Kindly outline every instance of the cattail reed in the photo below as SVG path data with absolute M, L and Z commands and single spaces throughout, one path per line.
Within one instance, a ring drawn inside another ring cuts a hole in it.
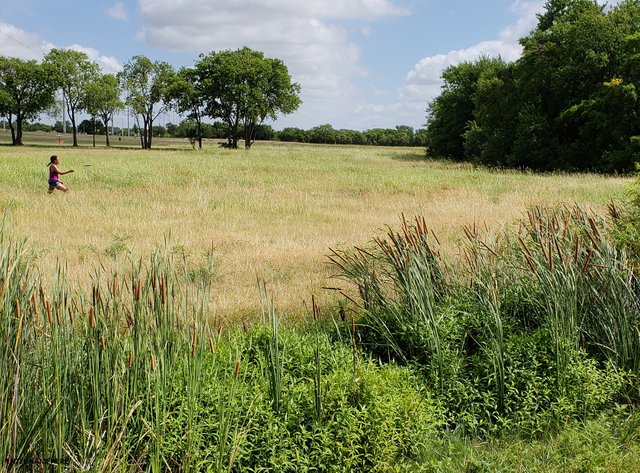
M 94 308 L 92 307 L 90 307 L 89 312 L 89 324 L 91 329 L 94 329 L 95 327 L 95 315 Z
M 31 300 L 33 308 L 34 313 L 36 317 L 39 317 L 38 305 L 37 304 L 37 299 L 35 291 L 33 291 L 32 294 Z
M 60 314 L 59 307 L 60 306 L 56 305 L 55 310 L 56 319 L 59 327 L 60 325 L 61 327 L 61 319 Z
M 133 353 L 134 352 L 130 351 L 128 359 L 128 367 L 131 368 L 133 364 Z
M 209 344 L 210 350 L 212 354 L 215 353 L 215 346 L 212 337 L 209 337 Z
M 193 333 L 192 346 L 191 352 L 192 358 L 195 358 L 196 351 L 197 347 L 198 335 L 196 330 L 194 329 Z
M 117 274 L 114 274 L 112 284 L 112 295 L 115 299 L 117 292 L 117 286 L 118 282 L 117 278 Z
M 154 372 L 155 372 L 155 359 L 153 354 L 152 353 L 150 361 L 151 363 L 151 371 Z
M 18 299 L 16 299 L 15 302 L 15 311 L 16 317 L 18 321 L 18 327 L 15 340 L 14 349 L 14 353 L 16 353 L 21 335 L 22 329 L 22 320 L 20 308 Z
M 163 276 L 160 281 L 161 302 L 162 305 L 165 305 L 166 301 L 166 280 L 165 276 Z
M 135 284 L 134 300 L 138 302 L 141 298 L 141 281 L 139 280 L 137 280 Z
M 53 323 L 53 322 L 51 306 L 50 302 L 47 299 L 45 303 L 45 304 L 48 320 L 51 326 Z
M 103 350 L 104 352 L 106 345 L 105 341 L 104 336 L 101 336 L 100 344 L 102 352 Z
M 235 369 L 235 378 L 237 379 L 239 377 L 240 371 L 240 362 L 239 358 L 236 362 Z
M 312 306 L 313 316 L 313 320 L 316 321 L 318 320 L 318 316 L 319 312 L 315 297 L 316 296 L 312 294 Z
M 593 251 L 591 248 L 588 253 L 584 264 L 581 270 L 582 273 L 584 273 L 588 267 L 593 253 Z

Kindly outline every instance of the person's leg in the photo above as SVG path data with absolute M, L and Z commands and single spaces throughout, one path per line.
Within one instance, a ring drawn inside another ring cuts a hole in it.
M 69 191 L 69 189 L 65 187 L 63 183 L 62 182 L 58 182 L 57 186 L 55 187 L 59 190 L 63 191 L 65 193 Z
M 53 186 L 50 185 L 48 189 L 48 193 L 50 194 L 54 192 L 56 188 L 57 187 Z

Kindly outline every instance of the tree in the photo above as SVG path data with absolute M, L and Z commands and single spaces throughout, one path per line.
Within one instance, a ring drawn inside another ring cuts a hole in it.
M 278 135 L 279 140 L 287 142 L 298 142 L 305 143 L 309 141 L 308 133 L 304 130 L 299 128 L 291 127 L 287 127 L 280 131 Z
M 201 55 L 196 67 L 199 82 L 202 86 L 207 113 L 212 118 L 219 118 L 226 122 L 229 127 L 228 145 L 232 148 L 238 147 L 240 125 L 244 128 L 245 147 L 250 148 L 255 138 L 256 126 L 261 124 L 268 118 L 276 121 L 278 114 L 289 114 L 296 110 L 301 102 L 299 97 L 300 87 L 297 83 L 292 83 L 287 68 L 281 60 L 265 58 L 263 53 L 245 47 L 234 51 L 213 52 L 208 55 Z
M 463 63 L 448 67 L 442 74 L 444 81 L 443 92 L 429 104 L 427 122 L 427 144 L 429 154 L 436 157 L 444 157 L 460 161 L 466 158 L 464 143 L 464 133 L 474 117 L 477 85 L 479 77 L 487 71 L 503 65 L 500 59 L 482 57 L 476 61 Z
M 62 90 L 67 109 L 68 116 L 71 121 L 73 133 L 73 146 L 78 146 L 77 139 L 77 135 L 76 116 L 79 111 L 86 110 L 87 90 L 87 85 L 96 79 L 99 73 L 99 68 L 97 64 L 91 61 L 85 53 L 79 51 L 59 49 L 54 48 L 45 57 L 44 62 L 51 65 L 56 70 L 56 79 L 59 85 Z
M 0 57 L 0 114 L 6 117 L 11 131 L 13 145 L 22 145 L 23 125 L 25 121 L 36 117 L 54 103 L 57 86 L 52 69 L 46 65 L 39 64 L 35 61 L 27 61 L 16 58 Z
M 153 62 L 145 56 L 134 56 L 129 62 L 124 65 L 123 70 L 118 77 L 126 96 L 126 102 L 133 110 L 136 115 L 136 122 L 141 131 L 141 148 L 146 149 L 151 149 L 153 133 L 153 122 L 161 114 L 168 110 L 171 105 L 172 97 L 171 93 L 175 77 L 175 71 L 168 63 L 160 61 Z M 139 123 L 142 118 L 142 124 Z
M 177 110 L 181 113 L 185 113 L 195 126 L 189 137 L 195 139 L 198 143 L 199 149 L 202 149 L 202 142 L 203 136 L 202 123 L 206 110 L 205 94 L 204 94 L 198 73 L 194 68 L 181 68 L 177 74 L 173 83 L 170 88 L 170 94 L 176 101 Z
M 336 134 L 336 130 L 329 124 L 323 124 L 313 128 L 308 131 L 309 140 L 311 143 L 332 144 L 336 144 L 337 138 Z
M 120 98 L 120 92 L 118 80 L 114 74 L 104 74 L 97 77 L 86 86 L 87 96 L 87 112 L 91 115 L 100 117 L 104 125 L 104 129 L 106 146 L 110 146 L 108 126 L 109 122 L 117 111 L 123 110 L 126 107 Z

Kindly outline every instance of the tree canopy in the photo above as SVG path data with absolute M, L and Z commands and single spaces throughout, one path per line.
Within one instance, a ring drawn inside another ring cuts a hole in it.
M 73 133 L 73 146 L 78 146 L 77 139 L 77 131 L 76 118 L 79 111 L 86 110 L 87 106 L 87 92 L 86 87 L 99 75 L 99 69 L 98 65 L 90 60 L 86 53 L 73 50 L 56 49 L 54 48 L 44 58 L 44 64 L 50 65 L 55 75 L 55 79 L 62 90 L 64 99 L 67 109 L 68 116 L 71 121 Z
M 172 85 L 175 79 L 175 72 L 172 66 L 162 61 L 152 61 L 147 57 L 137 55 L 123 66 L 123 70 L 118 76 L 126 97 L 126 104 L 130 106 L 136 115 L 137 124 L 141 131 L 141 145 L 143 149 L 151 149 L 153 133 L 153 123 L 156 118 L 170 107 L 172 99 Z
M 301 102 L 299 97 L 300 87 L 297 83 L 292 83 L 287 68 L 281 60 L 266 58 L 263 53 L 245 47 L 234 51 L 220 51 L 201 56 L 195 67 L 198 81 L 201 85 L 206 103 L 206 112 L 209 117 L 222 119 L 230 128 L 229 145 L 232 149 L 238 147 L 240 124 L 243 128 L 245 148 L 250 148 L 255 138 L 256 126 L 261 124 L 268 118 L 275 121 L 279 114 L 289 114 L 296 110 Z
M 110 145 L 109 140 L 108 125 L 115 112 L 125 109 L 124 103 L 121 101 L 118 80 L 116 76 L 112 74 L 104 74 L 98 76 L 86 86 L 87 96 L 86 103 L 87 111 L 90 115 L 100 117 L 104 126 L 106 146 Z
M 6 117 L 12 134 L 12 144 L 17 145 L 22 145 L 23 124 L 27 120 L 36 118 L 42 112 L 54 104 L 57 85 L 54 72 L 50 66 L 39 64 L 35 61 L 27 61 L 16 58 L 0 57 L 0 115 Z
M 637 67 L 640 63 L 640 1 L 626 0 L 612 8 L 605 9 L 594 0 L 551 0 L 546 2 L 544 11 L 538 17 L 538 26 L 521 41 L 523 53 L 520 59 L 509 65 L 498 59 L 483 58 L 450 67 L 442 73 L 445 83 L 442 93 L 430 103 L 427 128 L 428 155 L 493 165 L 549 170 L 554 169 L 614 171 L 631 171 L 640 157 L 638 143 L 640 138 L 639 105 L 637 94 L 640 78 Z

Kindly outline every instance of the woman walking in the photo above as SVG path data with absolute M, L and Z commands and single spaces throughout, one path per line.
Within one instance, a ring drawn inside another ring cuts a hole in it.
M 48 182 L 49 186 L 48 193 L 52 193 L 56 188 L 66 193 L 69 189 L 60 181 L 59 176 L 61 175 L 68 174 L 74 172 L 74 170 L 64 171 L 66 172 L 61 171 L 59 167 L 60 162 L 60 161 L 57 155 L 51 156 L 49 166 L 49 175 Z

